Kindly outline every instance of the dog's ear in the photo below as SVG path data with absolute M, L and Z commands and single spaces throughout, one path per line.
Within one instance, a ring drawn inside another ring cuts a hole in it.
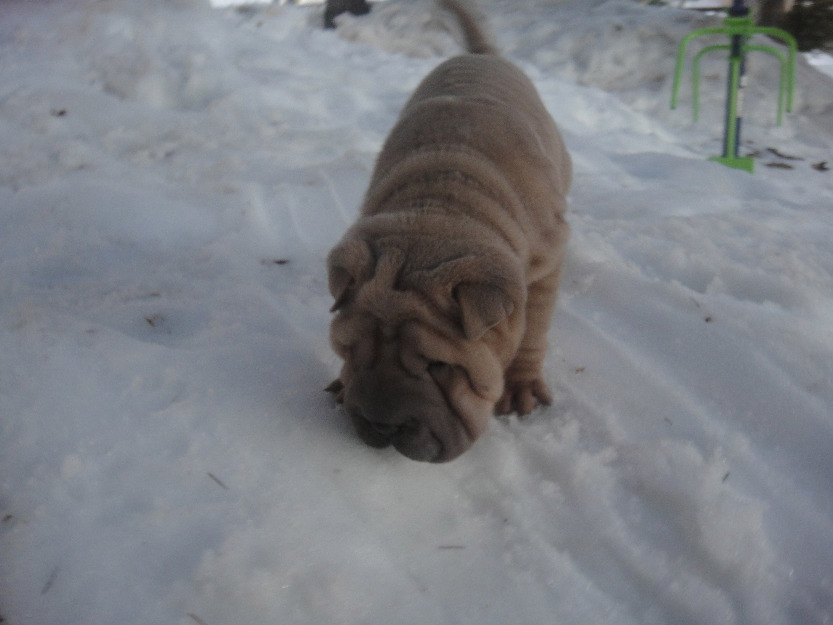
M 330 253 L 327 259 L 329 290 L 335 300 L 330 312 L 337 310 L 345 305 L 355 293 L 356 287 L 365 282 L 372 276 L 375 261 L 370 248 L 366 242 L 357 238 L 351 238 L 342 240 Z
M 446 260 L 433 267 L 404 275 L 401 281 L 404 287 L 421 293 L 458 322 L 466 338 L 470 340 L 478 340 L 488 331 L 526 304 L 526 289 L 522 268 L 517 261 L 507 256 L 499 256 L 494 253 L 468 253 Z
M 515 303 L 511 296 L 503 289 L 495 285 L 484 283 L 464 283 L 456 286 L 453 291 L 453 296 L 459 306 L 461 313 L 461 323 L 465 336 L 470 340 L 478 340 L 490 329 L 511 315 L 515 307 Z

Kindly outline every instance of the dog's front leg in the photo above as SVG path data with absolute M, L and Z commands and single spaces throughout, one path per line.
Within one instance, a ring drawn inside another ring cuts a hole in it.
M 538 404 L 549 405 L 551 401 L 550 391 L 542 376 L 542 368 L 547 346 L 547 334 L 555 305 L 557 291 L 560 280 L 560 264 L 557 269 L 529 286 L 526 313 L 526 330 L 517 354 L 505 372 L 505 385 L 503 395 L 496 405 L 495 410 L 496 414 L 507 414 L 513 412 L 524 415 L 532 411 Z

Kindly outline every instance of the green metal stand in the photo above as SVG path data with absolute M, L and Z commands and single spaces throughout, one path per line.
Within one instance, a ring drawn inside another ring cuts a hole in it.
M 692 67 L 692 92 L 693 115 L 695 123 L 699 118 L 699 93 L 700 61 L 705 54 L 717 50 L 729 51 L 729 62 L 723 154 L 709 159 L 730 167 L 751 173 L 755 170 L 753 158 L 739 156 L 740 136 L 742 121 L 742 97 L 745 84 L 745 56 L 750 51 L 764 52 L 774 56 L 779 60 L 781 68 L 779 87 L 777 125 L 781 124 L 784 110 L 791 111 L 794 87 L 795 63 L 797 52 L 797 42 L 791 34 L 781 29 L 755 26 L 753 19 L 748 16 L 748 11 L 741 0 L 735 0 L 722 27 L 705 28 L 696 30 L 683 38 L 678 47 L 671 102 L 671 109 L 677 109 L 679 88 L 688 44 L 697 37 L 715 35 L 726 35 L 731 39 L 729 44 L 706 46 L 695 55 Z M 782 40 L 788 46 L 788 57 L 773 47 L 765 45 L 750 45 L 749 40 L 755 35 L 765 35 Z

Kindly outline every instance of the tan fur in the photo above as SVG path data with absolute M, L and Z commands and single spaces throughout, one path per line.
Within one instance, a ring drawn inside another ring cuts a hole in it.
M 344 362 L 339 379 L 328 389 L 338 394 L 363 441 L 376 447 L 391 444 L 410 458 L 437 462 L 450 460 L 466 450 L 486 428 L 492 411 L 528 413 L 539 403 L 549 404 L 551 395 L 540 374 L 569 230 L 564 218 L 565 198 L 571 180 L 571 162 L 559 133 L 531 82 L 518 68 L 495 54 L 465 54 L 444 62 L 423 80 L 404 108 L 381 151 L 358 219 L 328 256 L 330 290 L 335 300 L 330 342 Z M 475 21 L 458 0 L 443 0 L 463 21 L 469 42 L 486 42 Z

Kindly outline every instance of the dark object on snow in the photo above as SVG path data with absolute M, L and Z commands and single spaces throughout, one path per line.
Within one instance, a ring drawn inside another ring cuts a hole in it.
M 756 19 L 757 25 L 762 26 L 782 28 L 787 7 L 787 0 L 759 0 L 758 5 Z
M 324 27 L 330 29 L 336 27 L 334 20 L 337 16 L 343 13 L 348 12 L 354 15 L 363 15 L 369 13 L 371 8 L 366 0 L 327 0 L 324 15 Z
M 777 149 L 772 147 L 768 147 L 767 150 L 771 153 L 780 158 L 787 160 L 804 160 L 802 157 L 790 155 L 783 153 Z
M 784 16 L 782 28 L 788 31 L 795 36 L 800 51 L 809 51 L 815 49 L 825 49 L 829 50 L 833 48 L 833 0 L 804 0 L 795 4 L 792 9 Z

